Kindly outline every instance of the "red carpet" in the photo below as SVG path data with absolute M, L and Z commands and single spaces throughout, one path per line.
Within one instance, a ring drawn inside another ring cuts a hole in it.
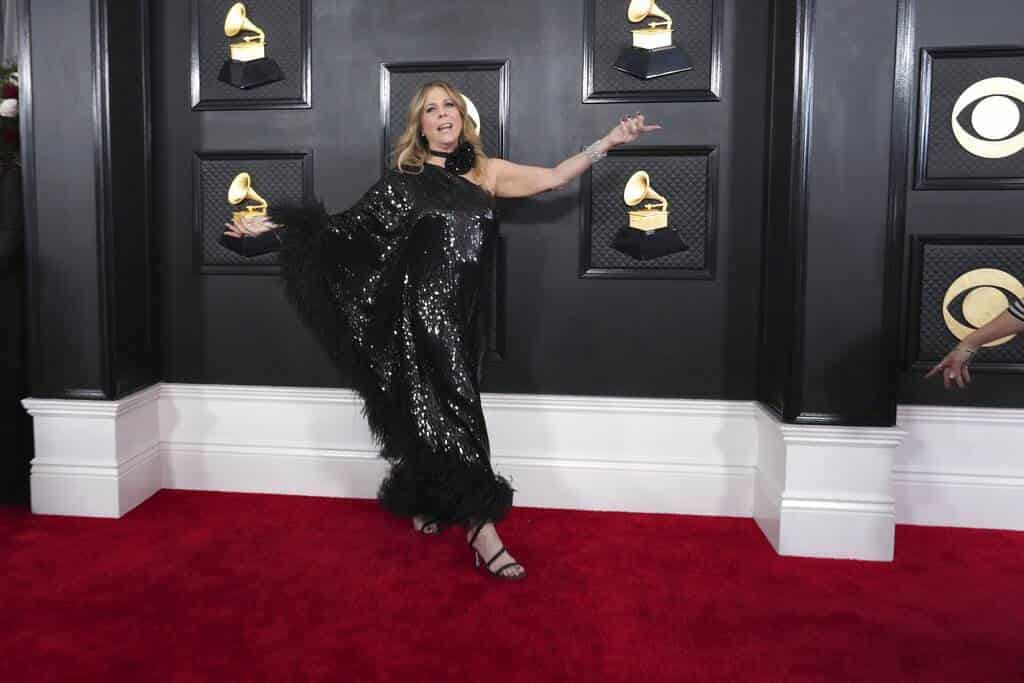
M 500 530 L 529 575 L 524 583 L 499 582 L 475 570 L 459 531 L 452 529 L 440 537 L 421 536 L 368 501 L 175 491 L 163 491 L 120 520 L 35 516 L 16 510 L 0 510 L 0 681 L 494 681 L 1024 681 L 1024 533 L 900 526 L 896 537 L 897 559 L 891 564 L 781 558 L 775 555 L 752 520 L 516 508 Z

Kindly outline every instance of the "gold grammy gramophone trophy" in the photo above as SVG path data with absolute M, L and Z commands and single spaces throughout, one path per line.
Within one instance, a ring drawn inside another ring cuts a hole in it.
M 233 219 L 243 219 L 248 216 L 267 215 L 268 202 L 252 189 L 252 178 L 249 173 L 243 172 L 236 175 L 229 188 L 227 197 L 230 204 L 234 206 L 250 199 L 256 203 L 244 206 L 242 211 L 232 212 Z
M 234 38 L 244 31 L 249 33 L 241 36 L 239 40 L 230 44 L 230 58 L 224 62 L 218 77 L 221 81 L 242 89 L 248 89 L 283 80 L 284 75 L 276 61 L 266 57 L 265 32 L 248 19 L 245 4 L 237 1 L 229 10 L 224 23 L 224 32 L 227 37 Z
M 666 228 L 668 224 L 668 202 L 666 198 L 654 191 L 650 184 L 649 174 L 644 169 L 634 173 L 627 182 L 623 194 L 624 202 L 629 206 L 633 207 L 648 199 L 655 200 L 655 203 L 645 203 L 642 209 L 629 211 L 629 228 L 648 231 Z
M 650 177 L 647 171 L 639 170 L 632 174 L 625 186 L 623 193 L 623 200 L 629 207 L 637 207 L 643 203 L 641 208 L 628 211 L 629 225 L 620 229 L 615 236 L 612 243 L 613 248 L 637 260 L 643 261 L 687 250 L 679 233 L 668 228 L 668 200 L 651 187 Z
M 627 10 L 627 16 L 630 22 L 636 23 L 652 17 L 660 17 L 661 21 L 652 19 L 645 28 L 632 30 L 632 45 L 624 48 L 613 66 L 619 70 L 645 80 L 694 69 L 692 62 L 686 51 L 672 43 L 673 19 L 652 0 L 631 0 Z

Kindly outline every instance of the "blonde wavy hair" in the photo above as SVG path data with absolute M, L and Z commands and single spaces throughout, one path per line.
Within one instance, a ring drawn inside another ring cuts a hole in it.
M 459 142 L 468 141 L 475 151 L 474 173 L 479 175 L 486 159 L 478 130 L 472 118 L 468 117 L 465 101 L 460 91 L 447 81 L 435 80 L 423 84 L 411 100 L 407 115 L 406 128 L 396 143 L 392 152 L 395 168 L 403 173 L 420 173 L 430 155 L 426 138 L 422 135 L 421 117 L 426 104 L 426 97 L 429 90 L 435 87 L 443 89 L 454 101 L 459 111 L 462 122 L 462 129 Z

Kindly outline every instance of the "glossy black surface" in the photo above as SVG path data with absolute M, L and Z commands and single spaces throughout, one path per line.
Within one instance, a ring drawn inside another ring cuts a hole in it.
M 74 4 L 42 0 L 31 3 L 26 18 L 31 36 L 32 56 L 25 64 L 28 104 L 27 141 L 24 147 L 29 285 L 30 346 L 33 352 L 31 390 L 35 397 L 118 398 L 159 380 L 156 286 L 158 276 L 151 225 L 148 0 L 112 3 L 102 0 Z
M 894 146 L 894 154 L 905 154 L 909 187 L 905 194 L 905 243 L 903 253 L 904 290 L 901 303 L 906 309 L 914 305 L 915 275 L 912 244 L 915 238 L 930 235 L 954 238 L 959 242 L 970 243 L 974 238 L 983 242 L 989 237 L 1024 235 L 1020 218 L 1024 213 L 1024 197 L 1018 189 L 965 189 L 913 190 L 919 122 L 915 121 L 908 145 Z M 1021 17 L 1021 4 L 1012 0 L 979 0 L 968 6 L 952 0 L 930 0 L 926 3 L 914 0 L 916 7 L 911 47 L 913 57 L 900 77 L 909 79 L 913 86 L 908 107 L 917 112 L 918 76 L 923 48 L 937 48 L 1024 45 L 1019 31 L 1014 30 Z M 968 390 L 945 390 L 940 379 L 924 380 L 924 371 L 903 365 L 899 377 L 899 399 L 901 403 L 941 405 L 973 405 L 993 407 L 1024 407 L 1024 393 L 1018 368 L 990 370 L 977 367 Z M 916 311 L 904 310 L 904 332 L 910 338 L 918 332 L 912 326 Z M 1024 273 L 1012 273 L 1016 278 L 1024 280 Z M 913 339 L 904 339 L 904 349 Z
M 519 163 L 553 166 L 605 134 L 623 115 L 640 110 L 665 129 L 643 138 L 642 145 L 717 145 L 719 177 L 715 279 L 699 281 L 603 281 L 578 278 L 579 181 L 537 198 L 499 201 L 507 275 L 497 313 L 504 319 L 503 360 L 485 369 L 484 389 L 497 392 L 752 399 L 758 324 L 768 32 L 768 3 L 724 1 L 721 102 L 581 104 L 582 3 L 533 0 L 505 4 L 451 0 L 440 6 L 388 0 L 367 5 L 328 0 L 313 1 L 313 109 L 305 110 L 189 112 L 183 73 L 188 73 L 189 25 L 187 2 L 153 1 L 154 91 L 155 215 L 160 236 L 164 379 L 173 382 L 346 387 L 352 378 L 338 372 L 287 303 L 279 280 L 271 276 L 197 275 L 193 269 L 191 160 L 194 151 L 309 148 L 315 151 L 315 192 L 332 212 L 350 206 L 380 174 L 380 64 L 456 60 L 509 60 L 508 158 Z M 268 347 L 276 349 L 273 363 L 259 362 Z
M 892 383 L 892 313 L 888 302 L 897 296 L 887 267 L 891 244 L 889 210 L 891 115 L 899 4 L 888 0 L 780 0 L 776 4 L 776 54 L 770 202 L 767 248 L 763 271 L 765 317 L 759 397 L 787 421 L 820 424 L 889 425 L 895 421 L 895 394 Z

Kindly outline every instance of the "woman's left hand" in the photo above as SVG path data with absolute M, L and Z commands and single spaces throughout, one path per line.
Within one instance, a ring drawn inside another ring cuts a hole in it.
M 969 369 L 969 363 L 973 353 L 958 346 L 949 353 L 924 376 L 928 378 L 941 372 L 945 388 L 950 389 L 954 384 L 963 390 L 971 380 L 971 375 Z
M 661 129 L 661 125 L 646 125 L 643 114 L 637 113 L 621 119 L 619 124 L 608 133 L 605 138 L 609 145 L 613 147 L 622 144 L 632 142 L 639 138 L 642 134 Z

